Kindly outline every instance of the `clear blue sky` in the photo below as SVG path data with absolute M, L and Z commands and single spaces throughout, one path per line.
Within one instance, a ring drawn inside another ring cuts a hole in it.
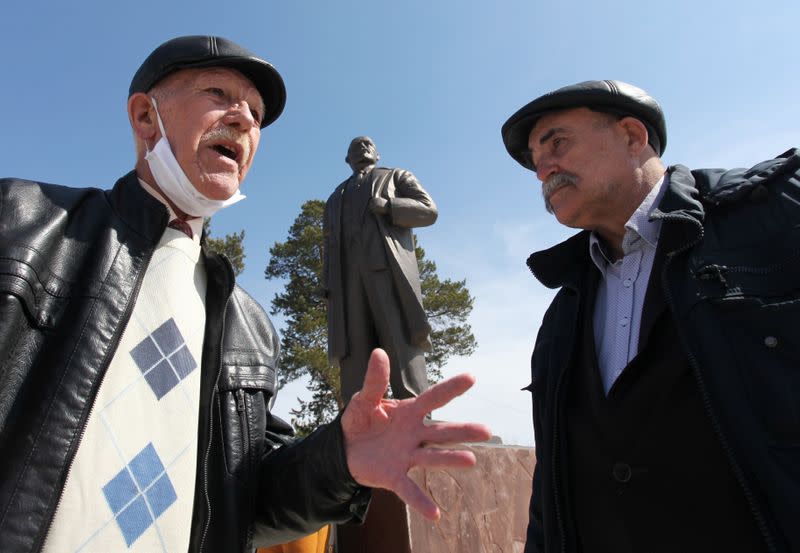
M 711 2 L 680 0 L 657 2 L 412 0 L 392 2 L 242 0 L 238 2 L 140 1 L 5 2 L 0 20 L 0 101 L 3 130 L 0 134 L 0 174 L 80 186 L 108 187 L 134 165 L 134 155 L 125 109 L 129 80 L 145 56 L 162 41 L 183 34 L 219 34 L 240 43 L 273 62 L 285 79 L 289 98 L 283 116 L 262 135 L 261 149 L 242 189 L 249 199 L 215 217 L 211 228 L 216 235 L 245 229 L 247 266 L 240 282 L 266 307 L 281 284 L 263 280 L 269 245 L 283 239 L 301 204 L 309 198 L 324 199 L 350 172 L 343 160 L 350 138 L 366 133 L 376 140 L 384 165 L 412 169 L 440 206 L 439 222 L 417 233 L 421 243 L 444 277 L 464 279 L 476 299 L 472 322 L 480 347 L 474 357 L 452 361 L 445 374 L 468 370 L 479 377 L 475 390 L 435 416 L 485 421 L 508 442 L 532 444 L 529 397 L 519 389 L 529 382 L 529 355 L 536 332 L 551 294 L 531 277 L 523 262 L 531 251 L 552 245 L 570 234 L 543 210 L 537 180 L 507 156 L 500 140 L 499 127 L 511 113 L 544 91 L 587 79 L 618 78 L 644 87 L 660 101 L 667 115 L 668 140 L 664 161 L 696 167 L 749 165 L 800 144 L 796 34 L 800 11 L 797 0 Z M 303 388 L 300 384 L 281 391 L 276 411 L 286 414 Z

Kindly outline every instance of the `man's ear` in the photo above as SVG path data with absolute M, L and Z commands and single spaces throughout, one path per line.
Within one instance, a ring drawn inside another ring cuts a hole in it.
M 133 131 L 136 137 L 151 146 L 160 137 L 160 133 L 155 110 L 149 96 L 143 93 L 135 93 L 129 98 L 127 106 L 129 119 Z
M 626 134 L 628 143 L 628 147 L 633 155 L 639 155 L 644 148 L 648 146 L 648 132 L 646 127 L 638 118 L 627 116 L 622 118 L 619 122 Z

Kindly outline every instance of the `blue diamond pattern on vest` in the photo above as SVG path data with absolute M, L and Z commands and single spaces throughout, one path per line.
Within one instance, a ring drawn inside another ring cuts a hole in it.
M 162 352 L 166 356 L 171 354 L 184 344 L 184 340 L 173 318 L 170 318 L 152 333 L 152 337 Z
M 103 492 L 127 545 L 132 545 L 177 498 L 174 488 L 153 445 L 150 443 L 138 454 L 113 478 L 103 488 Z
M 169 361 L 181 379 L 186 377 L 196 367 L 196 363 L 187 346 L 184 345 L 169 357 Z
M 189 351 L 184 339 L 173 318 L 170 318 L 131 350 L 131 355 L 137 366 L 144 376 L 156 396 L 159 400 L 171 390 L 197 367 L 197 363 Z

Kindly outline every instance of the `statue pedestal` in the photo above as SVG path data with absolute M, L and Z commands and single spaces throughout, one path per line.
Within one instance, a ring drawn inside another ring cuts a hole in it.
M 493 553 L 498 552 L 519 553 L 523 552 L 528 519 L 528 509 L 535 456 L 532 448 L 498 445 L 481 444 L 468 447 L 477 457 L 477 466 L 469 470 L 415 469 L 410 476 L 440 505 L 442 516 L 438 523 L 433 523 L 405 506 L 393 493 L 375 489 L 366 521 L 363 526 L 339 526 L 338 531 L 339 553 Z

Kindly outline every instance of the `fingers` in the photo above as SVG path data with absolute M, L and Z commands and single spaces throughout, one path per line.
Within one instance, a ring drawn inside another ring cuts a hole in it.
M 433 386 L 421 394 L 416 399 L 416 405 L 422 412 L 427 413 L 442 407 L 448 403 L 453 399 L 465 393 L 475 383 L 475 377 L 469 374 L 461 374 L 443 381 Z
M 370 357 L 362 388 L 360 392 L 360 397 L 371 403 L 376 404 L 380 402 L 386 392 L 389 384 L 390 374 L 390 363 L 387 354 L 381 349 L 374 349 Z
M 482 442 L 490 439 L 492 435 L 490 429 L 485 425 L 474 423 L 450 423 L 440 422 L 427 425 L 422 432 L 422 442 L 432 444 L 449 444 L 467 442 Z
M 423 492 L 415 482 L 408 476 L 404 476 L 393 490 L 398 496 L 403 501 L 410 507 L 416 510 L 426 518 L 434 521 L 438 521 L 441 515 L 438 507 L 428 495 Z
M 476 464 L 476 457 L 471 451 L 463 450 L 452 450 L 432 448 L 420 448 L 411 455 L 411 462 L 413 466 L 418 466 L 428 468 L 470 468 Z

